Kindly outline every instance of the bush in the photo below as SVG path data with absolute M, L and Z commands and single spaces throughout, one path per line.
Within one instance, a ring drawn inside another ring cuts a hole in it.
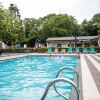
M 100 47 L 96 46 L 98 47 L 95 47 L 96 52 L 99 53 L 100 53 Z
M 29 51 L 34 52 L 43 53 L 47 52 L 47 48 L 40 48 L 34 49 L 32 48 L 28 49 L 20 48 L 18 49 L 0 49 L 0 52 L 5 53 L 24 53 L 29 50 Z
M 18 48 L 20 49 L 0 49 L 0 53 L 24 53 L 29 50 L 32 52 L 42 53 L 46 53 L 48 49 L 49 48 L 40 48 L 34 49 L 32 48 L 28 49 L 22 48 Z M 100 53 L 100 47 L 94 47 L 96 52 L 99 53 Z M 66 52 L 68 52 L 68 48 L 58 48 L 59 52 L 63 49 L 65 49 Z M 79 48 L 81 53 L 82 51 L 83 53 L 83 48 Z M 56 48 L 52 48 L 53 53 L 55 49 Z M 75 52 L 75 48 L 71 48 L 73 49 L 73 52 Z M 89 52 L 90 49 L 91 48 L 87 48 Z
M 46 51 L 49 49 L 45 48 L 39 48 L 35 50 L 35 52 L 42 53 L 48 52 Z

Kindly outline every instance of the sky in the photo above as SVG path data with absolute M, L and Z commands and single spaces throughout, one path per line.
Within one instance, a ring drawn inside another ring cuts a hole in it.
M 30 18 L 34 17 L 32 18 L 37 18 L 45 16 L 48 14 L 52 13 L 61 14 L 66 14 L 74 16 L 78 22 L 79 23 L 80 23 L 85 19 L 90 20 L 93 16 L 94 15 L 97 13 L 100 13 L 100 0 L 0 0 L 0 1 L 5 8 L 8 8 L 11 3 L 12 3 L 17 5 L 21 13 L 22 19 L 25 18 Z

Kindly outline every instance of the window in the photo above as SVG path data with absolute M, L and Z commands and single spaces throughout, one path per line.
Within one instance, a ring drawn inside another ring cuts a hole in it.
M 61 44 L 57 44 L 57 47 L 61 47 Z

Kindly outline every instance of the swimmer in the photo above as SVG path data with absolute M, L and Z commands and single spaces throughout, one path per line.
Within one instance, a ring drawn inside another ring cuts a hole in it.
M 50 59 L 51 55 L 51 52 L 50 55 L 48 56 Z

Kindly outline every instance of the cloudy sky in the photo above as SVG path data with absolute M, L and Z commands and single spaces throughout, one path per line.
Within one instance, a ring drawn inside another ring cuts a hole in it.
M 23 18 L 27 17 L 31 18 L 32 17 L 37 18 L 42 17 L 48 14 L 53 13 L 59 14 L 59 13 L 72 15 L 73 16 L 77 19 L 79 23 L 84 19 L 86 18 L 87 20 L 91 19 L 94 14 L 99 13 L 100 13 L 100 0 L 0 0 L 1 3 L 2 1 L 2 5 L 7 8 L 11 2 L 12 3 L 13 3 L 17 5 L 21 13 L 22 17 Z

